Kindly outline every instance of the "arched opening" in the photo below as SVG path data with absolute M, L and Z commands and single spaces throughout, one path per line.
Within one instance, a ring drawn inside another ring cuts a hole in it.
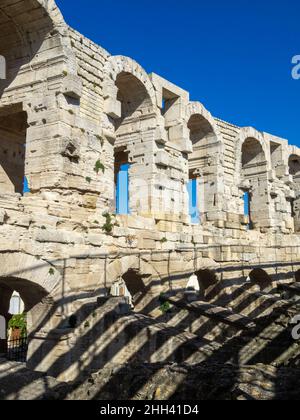
M 35 57 L 37 52 L 40 48 L 44 38 L 49 34 L 54 25 L 52 17 L 58 22 L 60 19 L 60 14 L 55 4 L 48 5 L 46 12 L 45 2 L 41 0 L 22 0 L 18 1 L 17 8 L 15 0 L 6 0 L 0 7 L 0 19 L 1 23 L 0 28 L 0 55 L 5 58 L 6 70 L 6 76 L 5 80 L 0 80 L 0 97 L 6 88 L 14 81 L 18 74 L 21 67 L 29 63 Z M 24 85 L 23 78 L 21 83 Z M 61 23 L 63 21 L 61 16 Z
M 145 148 L 147 145 L 147 141 L 152 141 L 151 136 L 147 139 L 145 133 L 149 128 L 147 124 L 147 119 L 153 115 L 153 109 L 152 102 L 144 84 L 132 74 L 125 72 L 121 72 L 117 77 L 115 83 L 117 90 L 117 100 L 121 105 L 121 117 L 114 119 L 115 132 L 116 138 L 114 149 L 115 197 L 117 214 L 127 214 L 132 213 L 136 214 L 143 206 L 147 206 L 147 200 L 141 199 L 146 196 L 140 184 L 142 178 L 147 187 L 147 171 L 145 168 L 150 165 L 147 161 L 150 157 L 146 157 Z
M 242 165 L 243 171 L 244 169 L 247 174 L 247 168 L 251 174 L 251 172 L 249 169 L 255 166 L 260 166 L 264 164 L 266 160 L 264 152 L 262 147 L 259 141 L 253 138 L 247 138 L 243 144 L 242 149 Z
M 191 291 L 200 292 L 200 288 L 198 278 L 196 275 L 192 275 L 189 279 L 186 287 L 187 291 Z
M 293 180 L 293 188 L 295 192 L 295 199 L 291 200 L 291 210 L 292 216 L 294 219 L 294 228 L 295 232 L 300 232 L 300 156 L 295 155 L 291 155 L 289 158 L 289 174 L 292 176 Z
M 6 353 L 9 359 L 22 362 L 26 362 L 28 344 L 27 339 L 28 333 L 32 327 L 32 318 L 28 316 L 35 306 L 42 302 L 48 293 L 41 287 L 27 280 L 11 277 L 0 277 L 0 315 L 5 319 L 7 330 L 7 334 L 6 338 L 0 341 L 0 351 Z
M 5 107 L 0 109 L 0 194 L 12 194 L 16 193 L 23 194 L 29 191 L 27 180 L 25 176 L 25 164 L 27 121 L 27 113 L 22 111 L 22 105 L 21 104 L 11 107 Z
M 38 54 L 45 39 L 49 38 L 49 34 L 54 26 L 53 18 L 58 23 L 64 22 L 53 0 L 46 2 L 39 0 L 19 0 L 16 4 L 14 0 L 1 1 L 0 10 L 0 39 L 1 75 L 6 77 L 0 77 L 0 194 L 24 193 L 29 191 L 28 183 L 25 177 L 25 152 L 27 125 L 27 115 L 20 103 L 31 89 L 35 89 L 34 84 L 38 82 L 39 77 L 36 73 L 40 68 L 45 66 L 45 46 L 41 55 Z M 52 44 L 58 46 L 58 42 L 54 38 L 59 39 L 61 35 L 58 30 L 56 34 L 52 34 Z M 49 48 L 47 58 L 50 62 L 50 53 L 57 54 L 57 50 Z
M 272 287 L 272 280 L 268 274 L 262 269 L 258 268 L 251 271 L 250 275 L 249 273 L 248 281 L 257 286 L 259 286 L 260 290 L 265 292 L 270 291 L 271 291 Z
M 199 292 L 200 298 L 204 300 L 209 301 L 213 300 L 218 294 L 218 279 L 215 273 L 208 269 L 204 269 L 206 270 L 201 270 L 196 273 L 197 278 L 198 280 L 199 288 Z
M 10 301 L 9 310 L 9 314 L 12 315 L 18 315 L 24 313 L 25 309 L 25 304 L 20 295 L 17 291 L 14 291 L 11 297 Z
M 300 180 L 300 156 L 295 155 L 291 155 L 289 158 L 289 172 L 294 178 L 295 179 L 299 178 Z
M 258 226 L 265 226 L 268 222 L 268 216 L 269 212 L 268 203 L 269 202 L 267 186 L 267 164 L 265 154 L 262 146 L 259 141 L 254 138 L 247 138 L 242 145 L 241 168 L 241 175 L 243 190 L 244 215 L 248 220 L 248 228 L 252 229 Z
M 188 185 L 189 205 L 189 212 L 191 217 L 192 223 L 196 224 L 200 223 L 200 214 L 206 217 L 208 212 L 215 210 L 216 196 L 215 186 L 216 184 L 216 172 L 211 160 L 214 155 L 215 165 L 217 161 L 215 154 L 217 153 L 216 146 L 218 142 L 216 134 L 211 124 L 206 118 L 199 114 L 193 114 L 190 118 L 187 125 L 190 133 L 190 138 L 193 150 L 189 157 L 189 181 Z
M 142 277 L 134 270 L 129 270 L 117 281 L 113 285 L 111 291 L 111 295 L 113 296 L 126 297 L 132 309 L 136 309 L 143 298 L 146 292 L 146 287 Z

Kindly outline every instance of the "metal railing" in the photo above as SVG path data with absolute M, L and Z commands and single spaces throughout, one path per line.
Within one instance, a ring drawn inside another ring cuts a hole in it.
M 11 339 L 7 341 L 7 359 L 10 361 L 25 363 L 27 359 L 28 344 L 28 340 L 27 336 L 25 336 L 15 339 Z

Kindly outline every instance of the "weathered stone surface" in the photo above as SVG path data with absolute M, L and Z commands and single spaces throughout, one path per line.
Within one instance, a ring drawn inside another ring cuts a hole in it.
M 82 372 L 78 364 L 81 359 L 84 370 L 90 371 L 98 352 L 90 344 L 98 341 L 97 333 L 105 331 L 109 343 L 111 327 L 126 347 L 131 338 L 135 340 L 127 349 L 133 352 L 145 341 L 144 357 L 157 362 L 174 357 L 172 353 L 175 346 L 191 349 L 190 344 L 208 337 L 212 347 L 222 345 L 226 334 L 232 337 L 232 332 L 221 328 L 216 321 L 207 322 L 201 317 L 188 325 L 184 317 L 192 318 L 187 307 L 171 314 L 167 324 L 154 324 L 163 318 L 159 297 L 161 293 L 185 291 L 192 276 L 197 276 L 199 293 L 206 303 L 228 314 L 230 310 L 252 322 L 271 315 L 279 307 L 287 317 L 292 315 L 283 303 L 277 286 L 300 281 L 300 150 L 281 138 L 247 127 L 237 127 L 212 116 L 200 102 L 190 102 L 189 92 L 154 74 L 148 75 L 138 63 L 126 56 L 113 56 L 68 26 L 53 1 L 31 0 L 4 0 L 0 6 L 0 53 L 7 63 L 7 80 L 0 80 L 0 313 L 8 319 L 9 297 L 17 290 L 25 304 L 30 335 L 28 365 L 64 379 L 75 379 Z M 95 303 L 99 297 L 126 296 L 128 304 L 143 314 L 120 319 L 115 324 Z M 116 214 L 116 181 L 118 172 L 123 164 L 129 164 L 129 214 Z M 95 325 L 85 306 L 91 298 L 98 323 L 84 340 L 77 340 L 87 322 Z M 193 213 L 189 208 L 191 198 L 187 186 L 191 180 L 198 198 Z M 162 352 L 156 341 L 146 337 L 155 330 L 160 340 L 170 337 Z M 244 193 L 249 194 L 251 205 L 248 214 L 244 211 Z M 105 365 L 109 358 L 104 348 L 100 365 Z M 127 360 L 125 352 L 120 350 L 120 364 Z M 113 356 L 117 340 L 107 347 Z M 70 319 L 78 323 L 70 331 Z M 248 354 L 242 353 L 241 360 L 246 363 Z M 278 329 L 287 328 L 287 319 Z M 123 328 L 133 334 L 122 335 Z M 292 305 L 296 298 L 289 296 Z M 19 33 L 27 33 L 22 40 Z
M 149 401 L 170 400 L 202 401 L 207 400 L 299 400 L 300 369 L 282 368 L 278 369 L 265 365 L 239 367 L 234 365 L 204 364 L 195 366 L 172 364 L 149 364 L 111 365 L 87 378 L 81 383 L 67 384 L 59 382 L 42 374 L 29 371 L 22 365 L 0 361 L 0 368 L 1 381 L 0 394 L 0 400 L 117 400 L 145 400 Z M 14 377 L 13 381 L 7 380 L 3 372 L 7 372 Z

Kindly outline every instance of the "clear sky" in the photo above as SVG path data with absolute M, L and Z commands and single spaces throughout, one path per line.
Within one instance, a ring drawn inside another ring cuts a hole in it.
M 197 100 L 203 103 L 213 115 L 241 126 L 251 125 L 260 130 L 288 138 L 291 143 L 300 145 L 300 80 L 293 80 L 291 76 L 292 64 L 292 57 L 300 54 L 300 0 L 217 0 L 213 1 L 189 0 L 57 0 L 67 23 L 100 45 L 114 55 L 126 55 L 135 59 L 149 72 L 157 73 L 190 92 L 192 100 Z

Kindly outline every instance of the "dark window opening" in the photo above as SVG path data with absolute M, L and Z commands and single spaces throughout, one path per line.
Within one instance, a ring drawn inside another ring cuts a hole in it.
M 252 283 L 257 285 L 260 287 L 261 291 L 265 291 L 272 285 L 272 281 L 269 275 L 262 269 L 255 269 L 249 274 L 249 278 Z
M 216 275 L 213 271 L 212 271 L 208 269 L 204 270 L 201 270 L 196 273 L 197 279 L 198 277 L 199 289 L 199 294 L 202 299 L 208 301 L 212 300 L 216 298 L 219 292 L 219 284 L 218 279 Z
M 16 193 L 23 194 L 30 191 L 29 190 L 28 182 L 25 176 L 26 130 L 27 132 L 27 115 L 25 112 L 12 108 L 9 113 L 4 107 L 0 113 L 0 193 L 5 194 L 11 194 Z

